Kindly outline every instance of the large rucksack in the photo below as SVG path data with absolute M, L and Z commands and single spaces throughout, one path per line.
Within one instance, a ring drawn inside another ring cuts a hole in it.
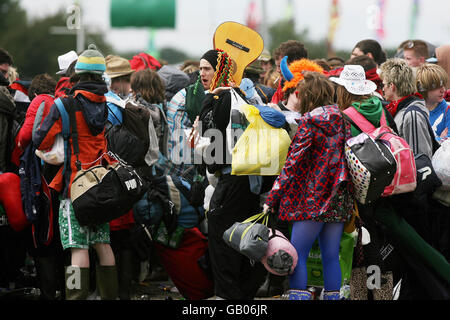
M 145 164 L 144 159 L 149 146 L 149 141 L 148 126 L 144 124 L 147 123 L 145 115 L 133 109 L 126 108 L 122 110 L 123 121 L 122 122 L 117 118 L 113 112 L 112 113 L 119 123 L 119 125 L 115 125 L 108 129 L 105 134 L 108 144 L 108 150 L 118 155 L 122 159 L 132 166 L 139 166 Z
M 414 191 L 417 185 L 416 174 L 416 166 L 413 152 L 406 141 L 394 133 L 392 129 L 388 127 L 383 109 L 380 121 L 380 126 L 376 128 L 362 115 L 355 109 L 355 108 L 351 107 L 344 110 L 344 115 L 348 121 L 363 133 L 347 141 L 347 145 L 352 144 L 352 147 L 345 149 L 348 151 L 358 145 L 362 146 L 366 142 L 363 142 L 365 136 L 369 136 L 373 141 L 377 142 L 376 147 L 383 152 L 381 154 L 389 163 L 393 159 L 396 165 L 391 167 L 384 174 L 382 170 L 377 171 L 379 174 L 377 182 L 369 177 L 364 176 L 364 173 L 370 172 L 374 167 L 372 165 L 376 157 L 368 157 L 364 159 L 357 159 L 353 164 L 359 161 L 361 167 L 350 166 L 352 178 L 355 185 L 359 185 L 364 184 L 365 186 L 376 185 L 381 186 L 381 180 L 391 181 L 383 188 L 381 194 L 373 194 L 372 200 L 374 200 L 379 196 L 387 196 Z M 393 168 L 395 172 L 392 179 L 391 179 Z M 374 149 L 374 155 L 377 150 L 378 149 Z
M 45 179 L 41 171 L 40 159 L 35 155 L 36 147 L 31 143 L 25 150 L 20 160 L 19 172 L 21 197 L 23 209 L 27 220 L 32 226 L 32 235 L 35 246 L 42 245 L 48 245 L 51 241 L 53 237 L 53 209 L 51 192 Z

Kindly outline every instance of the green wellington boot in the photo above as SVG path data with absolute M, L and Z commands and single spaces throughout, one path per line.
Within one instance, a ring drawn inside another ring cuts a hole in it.
M 75 266 L 69 266 L 65 268 L 65 286 L 66 300 L 86 300 L 88 296 L 89 292 L 89 279 L 90 275 L 89 272 L 89 268 L 82 268 Z
M 118 278 L 116 266 L 106 266 L 96 265 L 96 278 L 97 290 L 100 295 L 101 300 L 113 300 L 117 299 L 118 295 Z

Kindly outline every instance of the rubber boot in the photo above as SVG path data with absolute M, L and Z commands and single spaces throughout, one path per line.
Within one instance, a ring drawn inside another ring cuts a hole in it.
M 285 276 L 280 276 L 272 274 L 273 273 L 268 273 L 268 274 L 265 281 L 258 290 L 255 296 L 258 297 L 272 297 L 276 295 L 282 295 L 285 290 L 285 281 L 287 277 Z
M 131 286 L 133 274 L 133 261 L 132 252 L 128 250 L 123 250 L 120 254 L 117 265 L 118 276 L 119 288 L 119 300 L 131 300 Z
M 311 292 L 307 290 L 305 290 L 291 289 L 287 291 L 288 295 L 288 300 L 311 300 L 312 296 Z
M 89 279 L 90 275 L 89 272 L 89 268 L 82 268 L 75 266 L 69 266 L 65 268 L 65 288 L 66 300 L 86 300 L 89 294 L 89 283 L 90 283 Z
M 38 282 L 38 286 L 40 290 L 40 300 L 55 300 L 56 298 L 57 279 L 55 275 L 56 275 L 56 264 L 55 257 L 50 256 L 48 257 L 38 257 L 36 260 L 36 267 Z
M 324 291 L 323 300 L 340 300 L 340 291 Z
M 96 278 L 97 290 L 102 300 L 113 300 L 117 299 L 118 295 L 118 279 L 116 266 L 106 266 L 96 265 Z

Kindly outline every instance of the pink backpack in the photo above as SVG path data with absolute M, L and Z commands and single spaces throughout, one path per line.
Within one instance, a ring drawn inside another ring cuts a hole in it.
M 362 115 L 354 108 L 350 107 L 343 111 L 354 123 L 358 128 L 371 137 L 376 140 L 381 140 L 390 150 L 397 163 L 397 169 L 391 183 L 384 190 L 381 196 L 390 196 L 396 194 L 411 192 L 415 190 L 417 185 L 416 176 L 416 165 L 413 152 L 408 143 L 402 138 L 393 132 L 393 130 L 387 125 L 384 110 L 382 111 L 382 115 L 380 121 L 380 127 L 376 128 Z

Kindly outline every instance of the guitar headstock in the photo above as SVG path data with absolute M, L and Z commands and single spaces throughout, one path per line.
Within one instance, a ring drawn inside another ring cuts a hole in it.
M 235 72 L 232 76 L 237 86 L 240 84 L 245 68 L 259 57 L 263 50 L 264 44 L 262 37 L 254 30 L 246 26 L 236 22 L 225 22 L 220 25 L 217 28 L 214 35 L 213 42 L 214 48 L 221 49 L 225 51 L 234 61 L 236 65 Z

